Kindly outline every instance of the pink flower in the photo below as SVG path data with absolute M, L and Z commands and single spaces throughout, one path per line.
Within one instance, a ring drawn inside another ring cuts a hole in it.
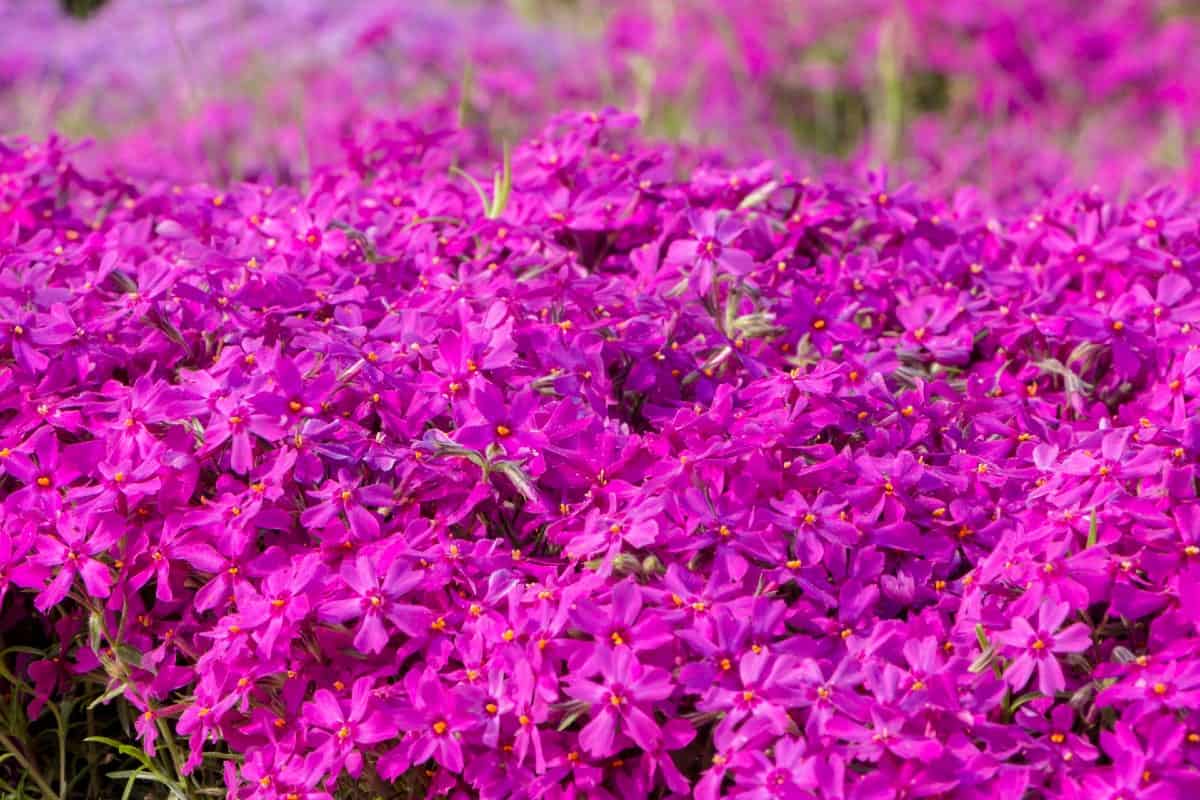
M 1038 675 L 1038 688 L 1044 694 L 1050 696 L 1066 687 L 1066 680 L 1056 654 L 1079 653 L 1091 646 L 1091 632 L 1087 625 L 1080 623 L 1073 624 L 1064 629 L 1058 630 L 1071 611 L 1071 605 L 1047 600 L 1040 607 L 1036 629 L 1023 617 L 1014 617 L 1011 629 L 996 634 L 994 638 L 999 643 L 1018 653 L 1006 670 L 1005 677 L 1010 686 L 1017 692 L 1025 686 L 1036 668 Z

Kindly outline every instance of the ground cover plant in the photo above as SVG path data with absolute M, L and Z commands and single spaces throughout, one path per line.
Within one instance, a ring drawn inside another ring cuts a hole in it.
M 686 44 L 715 37 L 646 38 L 639 4 L 515 4 L 332 14 L 324 3 L 245 3 L 177 9 L 176 25 L 134 37 L 147 54 L 192 25 L 226 31 L 224 56 L 188 72 L 196 82 L 249 69 L 232 56 L 262 37 L 294 57 L 242 99 L 202 100 L 177 124 L 155 104 L 172 73 L 147 70 L 116 106 L 95 95 L 126 68 L 119 56 L 74 73 L 75 50 L 9 50 L 4 114 L 35 106 L 60 122 L 67 106 L 108 127 L 90 146 L 61 136 L 7 136 L 0 145 L 0 787 L 3 797 L 462 798 L 1184 798 L 1200 795 L 1200 294 L 1200 213 L 1193 190 L 1187 74 L 1130 47 L 1134 34 L 1182 42 L 1197 29 L 1167 4 L 1096 4 L 1073 37 L 1023 62 L 1001 46 L 1068 12 L 1064 2 L 1032 21 L 1023 3 L 968 15 L 959 4 L 900 4 L 860 41 L 888 42 L 898 18 L 941 45 L 906 55 L 827 75 L 846 104 L 862 102 L 862 126 L 833 117 L 780 129 L 785 101 L 807 110 L 784 55 L 850 34 L 787 26 L 789 4 L 668 5 L 679 31 L 733 30 L 742 43 L 692 59 L 745 141 L 664 139 L 711 123 L 687 102 Z M 973 78 L 974 101 L 917 102 L 910 77 Z M 274 129 L 231 109 L 298 95 L 310 111 Z M 1084 129 L 1114 119 L 1131 120 L 1122 170 Z M 119 25 L 146 12 L 120 2 L 91 22 L 35 16 L 48 26 Z M 918 144 L 943 137 L 967 155 L 955 168 L 923 159 Z M 1056 133 L 1039 161 L 1012 138 L 1033 121 Z M 488 74 L 472 59 L 490 44 L 481 20 L 494 21 L 505 68 Z M 861 136 L 861 153 L 813 151 L 828 133 Z M 976 182 L 980 141 L 1012 174 Z M 448 56 L 428 44 L 449 29 L 479 38 Z M 1093 67 L 1078 83 L 1054 83 L 1064 59 Z M 877 89 L 921 56 L 898 94 Z M 550 53 L 529 30 L 552 30 L 567 45 Z M 985 132 L 970 102 L 1002 106 Z M 14 42 L 29 11 L 5 4 Z M 400 51 L 413 59 L 402 76 L 380 68 Z M 59 75 L 52 103 L 32 76 Z M 602 37 L 570 25 L 601 18 Z

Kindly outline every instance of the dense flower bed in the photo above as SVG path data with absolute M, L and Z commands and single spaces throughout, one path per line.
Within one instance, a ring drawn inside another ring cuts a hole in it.
M 86 25 L 19 0 L 0 5 L 0 796 L 234 798 L 544 797 L 1072 798 L 1102 800 L 1200 797 L 1200 293 L 1200 210 L 1195 199 L 1200 29 L 1184 3 L 1115 0 L 972 3 L 756 0 L 401 3 L 257 0 L 146 5 L 114 0 Z M 632 112 L 560 113 L 550 111 L 611 103 Z
M 1049 194 L 1034 208 L 991 216 L 967 190 L 944 202 L 886 178 L 821 180 L 766 165 L 730 171 L 639 140 L 630 116 L 568 113 L 503 157 L 429 116 L 358 125 L 338 165 L 316 172 L 307 191 L 269 183 L 212 187 L 93 177 L 76 170 L 61 140 L 0 149 L 0 583 L 6 638 L 33 626 L 43 645 L 6 652 L 7 691 L 32 720 L 124 709 L 88 732 L 139 743 L 129 772 L 185 796 L 225 782 L 236 798 L 386 797 L 387 788 L 482 797 L 649 797 L 1182 797 L 1200 790 L 1200 506 L 1196 498 L 1200 245 L 1195 202 L 1165 187 L 1120 204 L 1096 192 Z
M 999 204 L 1038 202 L 1048 187 L 1097 185 L 1114 197 L 1161 181 L 1199 188 L 1200 28 L 1195 10 L 1179 0 L 1001 0 L 983 3 L 912 0 L 405 0 L 163 0 L 148 7 L 140 0 L 110 0 L 87 24 L 62 16 L 50 1 L 0 0 L 0 131 L 100 137 L 89 165 L 141 176 L 222 183 L 250 176 L 293 182 L 307 176 L 312 165 L 336 164 L 338 136 L 369 113 L 395 114 L 447 99 L 470 120 L 511 137 L 532 134 L 552 110 L 611 105 L 639 113 L 651 133 L 714 147 L 729 157 L 795 158 L 830 153 L 869 163 L 884 162 L 941 194 L 971 183 Z

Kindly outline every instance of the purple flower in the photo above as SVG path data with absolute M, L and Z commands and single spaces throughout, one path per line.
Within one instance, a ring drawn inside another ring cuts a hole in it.
M 690 238 L 673 243 L 668 254 L 668 261 L 692 267 L 697 291 L 706 296 L 722 271 L 735 277 L 741 277 L 750 273 L 754 268 L 755 263 L 752 254 L 732 246 L 746 228 L 734 217 L 707 211 L 689 214 Z
M 1039 691 L 1048 696 L 1052 696 L 1066 687 L 1067 683 L 1057 655 L 1083 652 L 1092 645 L 1091 632 L 1087 625 L 1076 623 L 1059 630 L 1072 609 L 1069 604 L 1046 600 L 1039 609 L 1036 628 L 1023 617 L 1014 618 L 1010 630 L 995 633 L 995 640 L 1016 654 L 1004 673 L 1006 680 L 1015 691 L 1024 688 L 1033 672 L 1037 671 Z
M 36 539 L 31 560 L 35 565 L 54 570 L 53 579 L 38 595 L 35 606 L 43 612 L 60 603 L 67 595 L 77 578 L 81 579 L 89 595 L 99 598 L 108 598 L 114 582 L 110 567 L 99 558 L 119 539 L 121 530 L 92 521 L 82 520 L 78 522 L 60 523 L 53 534 L 43 534 Z M 84 528 L 76 527 L 80 523 L 89 525 Z
M 396 727 L 379 708 L 371 708 L 373 683 L 372 678 L 364 677 L 355 681 L 348 706 L 327 689 L 317 689 L 312 701 L 305 706 L 304 717 L 316 727 L 316 752 L 321 764 L 321 771 L 337 776 L 343 769 L 353 778 L 358 778 L 364 766 L 362 748 L 395 737 Z
M 463 770 L 464 756 L 461 738 L 474 721 L 461 706 L 456 692 L 446 690 L 434 671 L 428 667 L 423 670 L 411 670 L 404 680 L 406 703 L 392 715 L 395 723 L 404 733 L 401 743 L 381 756 L 377 768 L 380 776 L 386 779 L 394 779 L 413 764 L 420 764 L 432 758 L 441 766 L 454 773 Z
M 320 618 L 330 621 L 340 622 L 358 617 L 359 621 L 354 640 L 354 646 L 365 654 L 382 652 L 390 637 L 385 623 L 390 623 L 408 636 L 417 636 L 427 632 L 434 617 L 427 609 L 398 601 L 423 582 L 424 576 L 399 559 L 393 560 L 381 575 L 376 564 L 384 559 L 360 556 L 352 562 L 348 561 L 343 564 L 340 576 L 348 589 L 347 596 L 323 602 L 318 611 Z
M 615 752 L 619 735 L 627 736 L 639 747 L 649 750 L 655 749 L 660 741 L 661 731 L 653 716 L 653 704 L 669 697 L 674 691 L 666 671 L 642 665 L 633 653 L 623 647 L 610 651 L 601 651 L 596 660 L 600 681 L 575 679 L 567 686 L 567 694 L 590 705 L 591 719 L 580 732 L 580 745 L 594 757 L 605 757 Z

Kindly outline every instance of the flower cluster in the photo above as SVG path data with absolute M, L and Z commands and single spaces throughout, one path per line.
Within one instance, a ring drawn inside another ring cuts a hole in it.
M 637 0 L 408 1 L 392 0 L 225 0 L 203 3 L 162 3 L 149 10 L 140 0 L 111 0 L 85 25 L 56 13 L 55 4 L 0 0 L 0 129 L 39 135 L 62 129 L 102 139 L 88 163 L 151 177 L 190 180 L 198 173 L 215 182 L 267 175 L 288 182 L 309 173 L 313 164 L 337 163 L 339 134 L 369 111 L 434 103 L 458 108 L 460 120 L 497 132 L 532 134 L 548 110 L 613 103 L 640 113 L 652 133 L 716 147 L 737 158 L 767 152 L 807 158 L 822 152 L 889 164 L 932 189 L 949 194 L 969 181 L 998 202 L 1031 201 L 1064 178 L 1116 192 L 1143 188 L 1162 178 L 1199 188 L 1200 24 L 1179 0 L 1011 0 L 983 3 L 918 0 L 690 0 L 678 3 Z
M 83 687 L 103 687 L 97 703 L 132 708 L 136 739 L 150 759 L 169 751 L 184 791 L 221 754 L 233 798 L 328 798 L 349 784 L 402 786 L 463 797 L 650 797 L 1181 797 L 1200 790 L 1200 425 L 1199 207 L 1167 187 L 1118 204 L 1096 192 L 1046 194 L 1035 207 L 991 217 L 968 193 L 944 202 L 886 178 L 815 180 L 771 165 L 725 169 L 638 139 L 634 118 L 610 112 L 566 114 L 501 158 L 431 115 L 359 124 L 337 165 L 316 171 L 308 189 L 263 182 L 226 187 L 98 178 L 76 168 L 63 141 L 0 147 L 0 631 L 38 624 L 49 646 L 16 654 L 15 671 L 35 694 L 29 715 Z

